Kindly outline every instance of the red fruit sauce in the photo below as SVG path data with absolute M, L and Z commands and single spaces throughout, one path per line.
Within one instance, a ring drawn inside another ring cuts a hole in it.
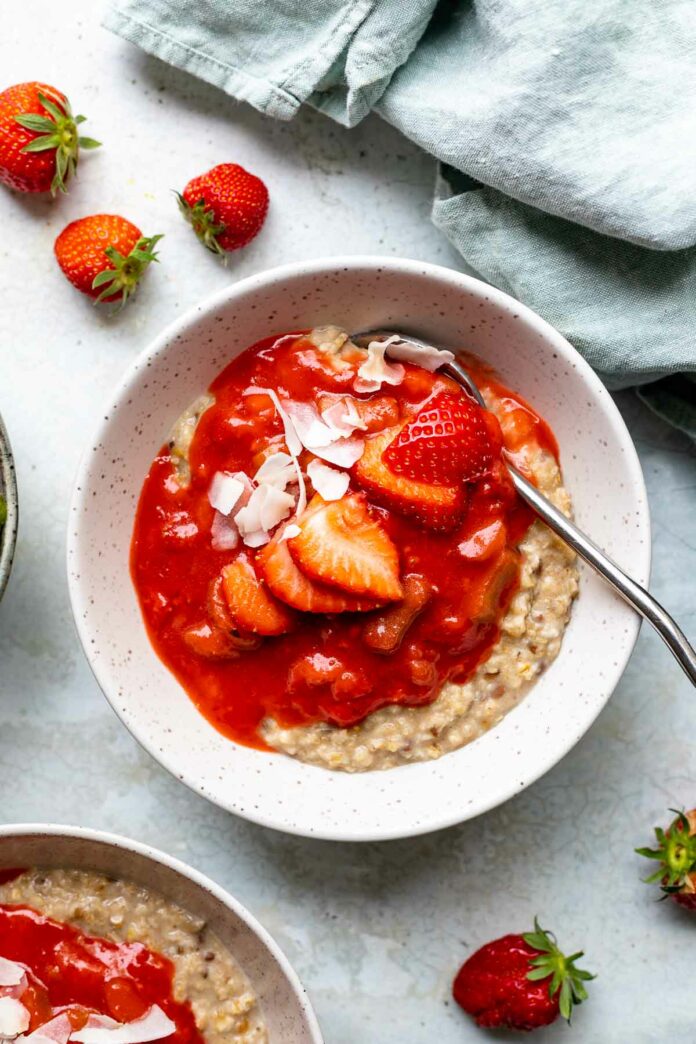
M 519 544 L 533 517 L 517 496 L 500 460 L 489 475 L 468 487 L 468 512 L 454 532 L 435 532 L 392 510 L 370 503 L 370 511 L 379 519 L 399 550 L 402 575 L 411 571 L 425 575 L 437 592 L 410 628 L 398 650 L 388 656 L 371 650 L 361 640 L 362 629 L 375 613 L 304 614 L 291 634 L 264 639 L 259 648 L 242 652 L 237 659 L 212 659 L 194 653 L 182 638 L 182 630 L 206 621 L 209 585 L 240 551 L 213 551 L 210 532 L 214 512 L 206 494 L 216 471 L 243 471 L 253 476 L 262 461 L 262 452 L 271 439 L 275 450 L 285 450 L 282 423 L 267 397 L 242 395 L 251 384 L 274 388 L 281 396 L 314 403 L 320 393 L 346 394 L 362 400 L 391 398 L 382 427 L 394 426 L 394 409 L 402 422 L 416 415 L 435 390 L 460 393 L 459 386 L 447 378 L 405 363 L 405 380 L 396 387 L 385 385 L 373 395 L 354 392 L 355 369 L 338 370 L 301 334 L 269 338 L 253 346 L 228 365 L 209 388 L 216 401 L 200 418 L 190 450 L 191 481 L 188 489 L 177 486 L 166 444 L 155 459 L 142 489 L 131 547 L 131 571 L 151 643 L 204 716 L 223 734 L 246 745 L 267 749 L 257 730 L 262 719 L 270 715 L 285 727 L 323 721 L 350 727 L 387 703 L 415 707 L 434 701 L 444 681 L 464 682 L 491 651 L 519 580 Z M 557 445 L 547 425 L 517 394 L 501 386 L 479 360 L 468 361 L 478 385 L 497 394 L 503 413 L 501 420 L 505 444 L 523 468 L 526 450 L 541 447 L 557 455 Z
M 67 1012 L 75 1030 L 83 1026 L 90 1012 L 107 1015 L 119 1022 L 130 1022 L 142 1016 L 154 1005 L 158 1005 L 176 1025 L 176 1031 L 164 1039 L 170 1044 L 203 1044 L 204 1039 L 198 1030 L 189 1004 L 177 1002 L 173 995 L 173 965 L 170 960 L 138 943 L 116 943 L 88 935 L 73 927 L 51 919 L 26 906 L 0 904 L 0 956 L 26 966 L 30 983 L 19 999 L 31 1014 L 30 1032 L 62 1012 Z

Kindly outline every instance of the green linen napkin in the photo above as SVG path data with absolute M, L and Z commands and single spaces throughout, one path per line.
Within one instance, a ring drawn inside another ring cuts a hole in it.
M 147 51 L 203 78 L 270 115 L 289 120 L 305 101 L 351 127 L 373 109 L 444 163 L 432 217 L 460 251 L 464 268 L 515 295 L 560 329 L 613 388 L 641 385 L 641 396 L 660 415 L 696 438 L 696 24 L 691 4 L 680 0 L 480 0 L 270 0 L 114 0 L 105 24 Z

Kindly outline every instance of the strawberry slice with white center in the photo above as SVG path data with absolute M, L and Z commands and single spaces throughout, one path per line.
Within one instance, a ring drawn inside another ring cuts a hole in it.
M 429 482 L 445 486 L 474 481 L 488 472 L 500 450 L 502 440 L 496 420 L 466 395 L 443 392 L 436 395 L 426 403 L 413 420 L 406 424 L 385 451 L 383 459 L 392 471 L 412 480 L 421 481 L 426 477 Z
M 372 599 L 355 597 L 324 584 L 313 581 L 298 567 L 289 549 L 289 540 L 283 539 L 284 528 L 257 554 L 256 565 L 274 596 L 290 606 L 304 612 L 322 613 L 365 612 L 378 608 L 382 603 Z
M 275 598 L 262 580 L 258 578 L 251 564 L 243 554 L 233 562 L 224 567 L 222 571 L 222 586 L 230 616 L 234 624 L 240 631 L 267 636 L 284 634 L 291 630 L 295 623 L 295 616 L 289 609 Z
M 385 451 L 398 435 L 400 429 L 393 427 L 366 440 L 364 454 L 352 470 L 353 477 L 357 484 L 368 493 L 372 500 L 404 515 L 413 518 L 424 527 L 438 531 L 448 531 L 456 527 L 465 515 L 468 501 L 465 485 L 440 485 L 432 483 L 427 475 L 422 476 L 423 481 L 416 481 L 393 471 L 385 461 Z
M 391 601 L 401 598 L 403 593 L 399 575 L 399 559 L 397 549 L 380 522 L 370 516 L 365 498 L 359 494 L 351 494 L 335 501 L 326 502 L 317 493 L 298 523 L 302 532 L 287 542 L 293 558 L 303 573 L 312 579 L 355 595 L 365 595 L 381 601 Z

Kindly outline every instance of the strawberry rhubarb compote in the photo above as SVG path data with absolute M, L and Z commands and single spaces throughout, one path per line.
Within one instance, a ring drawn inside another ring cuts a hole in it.
M 221 942 L 204 922 L 142 886 L 96 873 L 70 869 L 18 869 L 0 872 L 0 1038 L 22 1044 L 142 1044 L 157 1040 L 172 1044 L 267 1044 L 267 1034 L 257 1001 L 243 972 Z
M 547 425 L 519 395 L 503 387 L 479 360 L 467 360 L 491 410 L 486 412 L 438 368 L 453 356 L 392 338 L 373 341 L 364 350 L 333 326 L 266 339 L 235 358 L 176 424 L 169 442 L 155 458 L 142 490 L 132 543 L 131 570 L 152 644 L 209 721 L 231 739 L 264 749 L 272 748 L 327 767 L 355 771 L 436 757 L 473 739 L 504 715 L 557 653 L 576 587 L 575 567 L 567 553 L 517 497 L 502 459 L 503 449 L 567 512 L 570 503 L 561 485 L 556 442 Z

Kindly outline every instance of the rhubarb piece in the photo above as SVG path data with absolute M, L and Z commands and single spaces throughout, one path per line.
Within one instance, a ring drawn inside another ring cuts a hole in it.
M 365 645 L 377 652 L 389 655 L 396 651 L 401 644 L 406 633 L 417 617 L 423 610 L 432 596 L 432 586 L 426 577 L 416 573 L 406 575 L 402 581 L 403 599 L 394 605 L 371 617 L 364 626 L 362 632 L 362 640 Z

